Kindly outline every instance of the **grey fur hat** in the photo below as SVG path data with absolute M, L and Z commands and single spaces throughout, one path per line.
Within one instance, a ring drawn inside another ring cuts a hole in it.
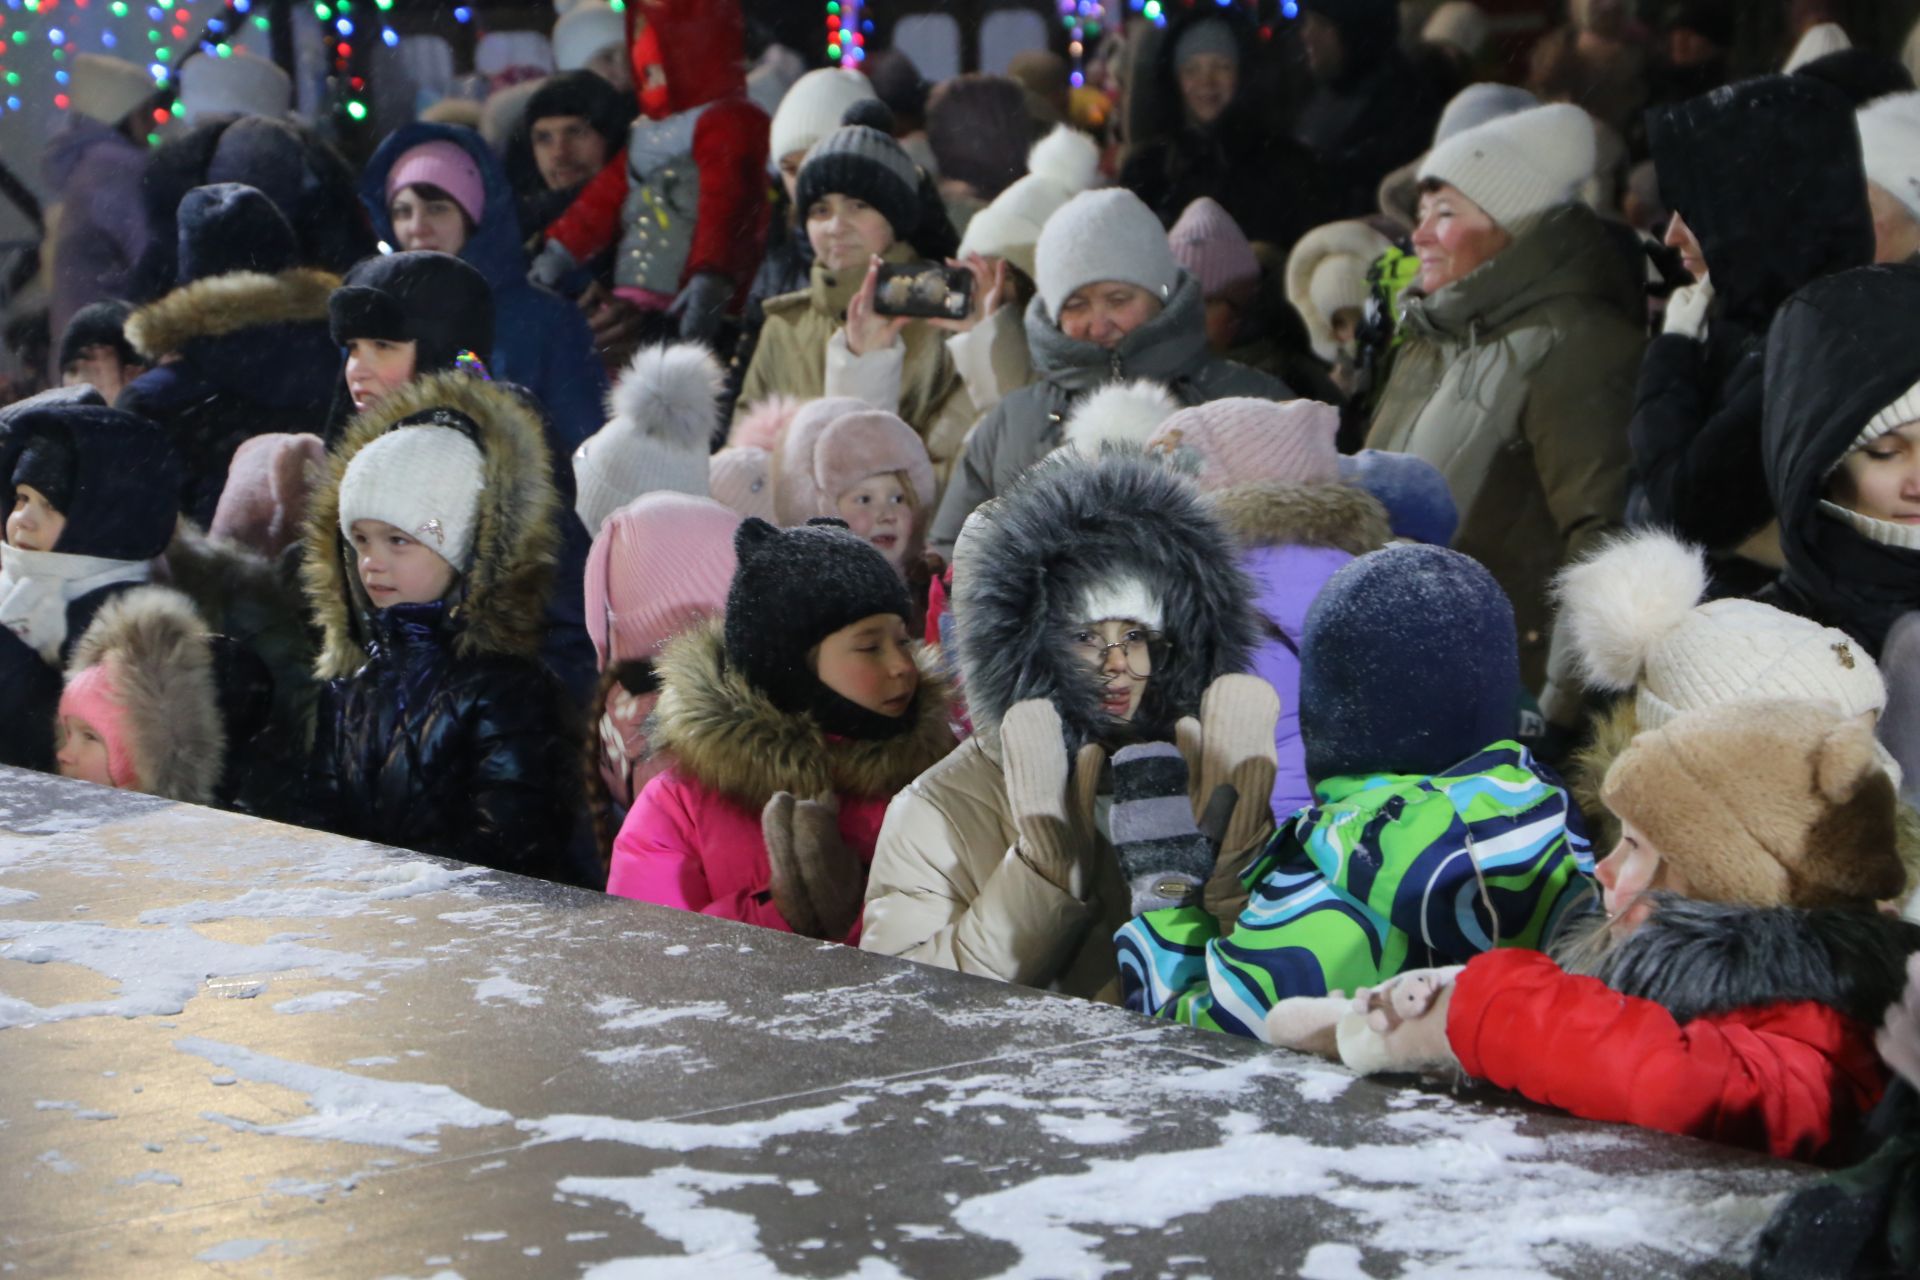
M 1138 583 L 1160 604 L 1167 650 L 1151 677 L 1134 726 L 1143 737 L 1170 740 L 1178 718 L 1197 713 L 1202 693 L 1216 677 L 1246 670 L 1255 637 L 1251 584 L 1239 567 L 1233 541 L 1192 481 L 1138 455 L 1107 454 L 1094 460 L 1058 455 L 1031 470 L 996 502 L 991 520 L 969 542 L 967 573 L 955 581 L 960 658 L 974 725 L 991 734 L 1014 703 L 1040 697 L 1054 702 L 1071 747 L 1102 739 L 1113 728 L 1101 708 L 1095 673 L 1070 652 L 1067 641 L 1088 601 L 1120 583 Z

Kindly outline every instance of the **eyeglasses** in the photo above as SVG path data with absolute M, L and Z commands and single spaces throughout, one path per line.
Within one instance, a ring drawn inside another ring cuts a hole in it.
M 1144 679 L 1150 677 L 1155 663 L 1161 661 L 1167 649 L 1166 641 L 1160 636 L 1146 630 L 1128 630 L 1119 641 L 1107 642 L 1099 633 L 1089 630 L 1079 630 L 1073 633 L 1071 640 L 1073 651 L 1092 668 L 1105 668 L 1108 653 L 1116 649 L 1121 651 L 1126 668 L 1135 678 Z

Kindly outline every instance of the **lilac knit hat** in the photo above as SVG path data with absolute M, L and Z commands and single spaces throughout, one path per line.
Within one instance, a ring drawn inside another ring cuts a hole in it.
M 1168 239 L 1175 261 L 1198 279 L 1205 300 L 1251 291 L 1259 284 L 1261 267 L 1248 238 L 1224 207 L 1208 196 L 1191 201 L 1168 234 Z
M 1167 419 L 1147 442 L 1147 451 L 1168 453 L 1179 466 L 1190 469 L 1202 490 L 1214 491 L 1254 484 L 1327 484 L 1340 480 L 1339 456 L 1335 442 L 1339 421 L 1338 409 L 1306 398 L 1280 402 L 1256 398 L 1234 397 L 1207 402 L 1179 411 Z

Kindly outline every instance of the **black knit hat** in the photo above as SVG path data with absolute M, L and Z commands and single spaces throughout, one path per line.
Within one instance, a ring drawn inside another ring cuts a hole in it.
M 920 196 L 922 173 L 907 152 L 885 130 L 892 119 L 881 103 L 869 101 L 854 104 L 844 118 L 847 122 L 816 144 L 808 153 L 796 181 L 795 206 L 801 218 L 816 200 L 835 193 L 860 199 L 880 212 L 890 225 L 897 240 L 910 240 L 919 226 L 922 207 Z
M 415 376 L 450 370 L 461 351 L 472 351 L 484 362 L 491 359 L 494 334 L 493 296 L 485 279 L 475 267 L 452 255 L 425 250 L 377 256 L 357 263 L 328 301 L 332 340 L 341 345 L 358 338 L 416 342 Z
M 876 614 L 910 615 L 911 605 L 904 583 L 876 548 L 851 533 L 845 521 L 819 517 L 798 528 L 779 529 L 756 517 L 741 523 L 734 538 L 737 563 L 726 606 L 724 640 L 728 661 L 784 712 L 811 711 L 828 731 L 859 738 L 887 738 L 912 726 L 914 716 L 886 717 L 859 707 L 823 686 L 807 661 L 810 651 L 833 632 Z
M 582 118 L 607 140 L 610 152 L 624 148 L 634 111 L 632 96 L 622 94 L 600 75 L 589 71 L 561 72 L 547 78 L 528 101 L 524 122 L 529 130 L 542 119 L 560 116 L 576 116 Z
M 240 272 L 279 273 L 297 265 L 297 240 L 286 218 L 267 196 L 253 187 L 237 183 L 220 183 L 193 188 L 182 200 L 177 210 L 178 244 L 176 284 L 183 285 L 202 279 Z
M 99 346 L 112 346 L 122 364 L 137 365 L 146 363 L 125 337 L 124 326 L 132 311 L 130 304 L 120 300 L 106 300 L 83 307 L 74 313 L 61 337 L 58 366 L 61 370 L 82 358 L 88 348 Z

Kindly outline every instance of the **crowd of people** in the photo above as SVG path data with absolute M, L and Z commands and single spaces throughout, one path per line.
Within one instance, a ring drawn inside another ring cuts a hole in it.
M 1115 29 L 1075 86 L 1054 53 L 928 87 L 897 53 L 812 72 L 770 51 L 752 70 L 732 0 L 651 0 L 589 27 L 577 0 L 566 69 L 513 95 L 504 133 L 452 101 L 393 131 L 358 171 L 286 109 L 284 76 L 247 54 L 187 64 L 188 131 L 141 155 L 126 131 L 147 97 L 109 58 L 77 59 L 74 120 L 49 152 L 67 203 L 48 256 L 61 385 L 0 408 L 0 472 L 12 489 L 0 570 L 0 761 L 305 825 L 1093 1000 L 1331 1057 L 1360 1072 L 1453 1070 L 1567 1110 L 1839 1165 L 1874 1151 L 1876 1178 L 1820 1185 L 1781 1212 L 1760 1266 L 1832 1255 L 1830 1202 L 1908 1177 L 1920 1043 L 1908 970 L 1920 933 L 1920 391 L 1920 95 L 1903 63 L 1859 48 L 1802 2 L 1787 70 L 1730 79 L 1731 11 L 1684 2 L 1650 32 L 1617 0 L 1577 0 L 1514 85 L 1493 80 L 1488 18 L 1456 0 L 1404 31 L 1392 0 L 1305 0 L 1276 38 L 1232 5 L 1167 3 L 1168 21 Z M 1910 1227 L 1847 1242 L 1913 1268 Z

